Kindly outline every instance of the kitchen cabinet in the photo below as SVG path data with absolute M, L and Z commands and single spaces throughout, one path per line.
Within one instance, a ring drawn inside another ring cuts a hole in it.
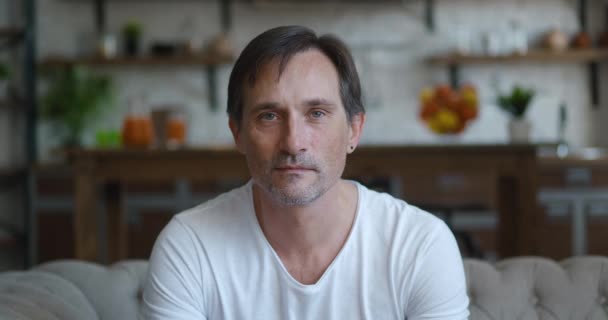
M 605 231 L 608 225 L 608 154 L 604 151 L 595 149 L 582 149 L 584 150 L 563 158 L 552 155 L 540 155 L 539 160 L 539 201 L 545 209 L 543 228 L 541 233 L 546 235 L 538 238 L 545 243 L 545 254 L 555 258 L 563 258 L 571 255 L 604 254 L 608 249 L 608 237 Z

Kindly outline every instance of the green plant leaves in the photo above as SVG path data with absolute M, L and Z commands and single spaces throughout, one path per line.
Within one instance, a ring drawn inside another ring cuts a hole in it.
M 8 66 L 6 63 L 0 62 L 0 80 L 8 79 L 10 75 L 10 71 Z
M 104 104 L 109 103 L 112 95 L 112 86 L 111 79 L 106 76 L 94 75 L 84 68 L 74 67 L 55 71 L 50 77 L 50 85 L 46 94 L 42 99 L 42 116 L 53 122 L 61 128 L 64 132 L 66 142 L 71 143 L 76 143 L 80 141 L 80 136 L 86 127 L 101 111 Z
M 526 111 L 536 92 L 532 89 L 528 89 L 515 85 L 509 95 L 499 95 L 497 98 L 497 103 L 499 107 L 510 114 L 516 118 L 522 118 Z

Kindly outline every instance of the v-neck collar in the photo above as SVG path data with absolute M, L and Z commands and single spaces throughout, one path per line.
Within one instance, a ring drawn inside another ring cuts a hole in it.
M 358 225 L 359 217 L 361 214 L 361 199 L 363 195 L 362 191 L 362 187 L 357 181 L 348 181 L 354 184 L 357 190 L 357 205 L 354 220 L 346 240 L 336 256 L 315 284 L 304 284 L 297 280 L 290 274 L 282 261 L 264 234 L 262 229 L 256 216 L 252 188 L 254 183 L 250 180 L 248 184 L 247 189 L 249 200 L 249 213 L 248 215 L 254 227 L 256 235 L 263 243 L 272 254 L 275 264 L 279 266 L 280 271 L 285 278 L 295 287 L 303 291 L 309 292 L 314 291 L 321 287 L 329 275 L 341 258 L 343 254 L 351 244 L 354 233 Z

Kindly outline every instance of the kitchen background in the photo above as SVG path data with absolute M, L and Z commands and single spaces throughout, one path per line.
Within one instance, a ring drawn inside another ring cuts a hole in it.
M 235 55 L 257 34 L 277 25 L 298 24 L 308 26 L 320 34 L 333 33 L 342 38 L 351 48 L 360 72 L 368 115 L 362 143 L 367 145 L 382 144 L 439 144 L 448 143 L 471 144 L 501 144 L 509 142 L 507 127 L 510 118 L 496 104 L 496 95 L 510 90 L 514 84 L 533 88 L 537 92 L 526 116 L 532 125 L 531 143 L 554 143 L 558 141 L 560 104 L 567 108 L 565 139 L 572 148 L 595 146 L 608 147 L 608 129 L 604 123 L 608 118 L 608 64 L 600 65 L 599 104 L 591 103 L 588 64 L 565 62 L 466 65 L 460 69 L 462 82 L 474 84 L 479 96 L 479 116 L 455 139 L 447 139 L 429 130 L 419 118 L 420 94 L 422 88 L 448 82 L 448 67 L 427 64 L 428 57 L 450 52 L 459 47 L 479 54 L 488 50 L 488 41 L 499 41 L 497 51 L 508 52 L 513 51 L 515 32 L 525 32 L 530 49 L 536 47 L 549 30 L 556 29 L 570 36 L 581 30 L 578 9 L 579 0 L 436 0 L 434 13 L 435 31 L 429 31 L 425 23 L 424 1 L 365 1 L 333 3 L 318 1 L 263 1 L 233 2 L 231 9 L 231 28 L 226 38 Z M 96 72 L 111 76 L 116 96 L 94 123 L 87 128 L 83 137 L 85 145 L 93 147 L 98 130 L 120 130 L 130 104 L 136 101 L 150 108 L 162 105 L 179 105 L 184 107 L 187 121 L 187 144 L 195 146 L 224 146 L 232 143 L 225 112 L 226 90 L 231 65 L 227 64 L 217 69 L 215 93 L 210 94 L 204 66 L 132 66 L 92 67 Z M 218 1 L 155 1 L 108 1 L 106 15 L 108 32 L 119 38 L 122 27 L 130 21 L 141 22 L 144 52 L 155 41 L 189 41 L 196 48 L 202 48 L 222 31 Z M 89 0 L 38 0 L 36 13 L 37 27 L 37 58 L 39 62 L 51 56 L 75 56 L 95 51 L 94 5 Z M 10 113 L 0 110 L 0 167 L 11 167 L 23 161 L 19 124 Z M 56 152 L 60 142 L 49 123 L 41 121 L 37 131 L 39 160 L 44 164 L 61 159 Z M 588 31 L 595 38 L 607 26 L 608 1 L 588 1 Z M 23 208 L 16 191 L 0 194 L 0 217 L 19 226 Z M 0 0 L 0 26 L 19 23 L 20 1 Z M 0 57 L 13 62 L 19 57 L 3 52 Z M 38 87 L 42 93 L 49 84 L 41 81 Z M 216 105 L 210 105 L 210 95 L 218 96 Z
M 446 68 L 430 66 L 423 61 L 430 56 L 453 49 L 461 33 L 469 33 L 475 49 L 487 33 L 508 33 L 511 22 L 517 22 L 527 32 L 532 46 L 542 34 L 555 27 L 571 35 L 579 30 L 576 2 L 559 0 L 509 1 L 436 1 L 436 32 L 432 33 L 426 29 L 421 2 L 406 0 L 404 5 L 388 1 L 336 5 L 310 4 L 300 1 L 277 4 L 234 4 L 231 30 L 229 40 L 237 54 L 256 34 L 274 26 L 290 24 L 303 24 L 320 33 L 333 33 L 343 38 L 352 49 L 361 73 L 369 117 L 362 143 L 379 144 L 437 143 L 437 135 L 427 129 L 417 117 L 419 104 L 418 93 L 424 86 L 448 81 Z M 606 117 L 606 108 L 592 109 L 589 95 L 587 67 L 583 64 L 555 63 L 550 65 L 538 64 L 471 66 L 462 69 L 462 79 L 476 85 L 481 95 L 480 117 L 462 136 L 462 143 L 498 143 L 507 141 L 507 117 L 494 103 L 496 92 L 492 85 L 498 83 L 504 91 L 515 83 L 536 88 L 539 92 L 530 109 L 529 119 L 534 123 L 532 141 L 556 141 L 559 104 L 564 101 L 570 110 L 566 137 L 575 146 L 608 144 L 601 119 Z M 89 142 L 95 129 L 105 127 L 119 128 L 130 98 L 144 94 L 149 104 L 177 103 L 186 106 L 190 117 L 188 142 L 198 145 L 222 145 L 232 143 L 225 113 L 227 79 L 231 69 L 229 65 L 219 69 L 217 89 L 220 103 L 210 109 L 204 70 L 195 66 L 146 68 L 128 67 L 98 70 L 112 75 L 119 90 L 115 103 L 88 135 Z M 213 1 L 109 1 L 107 15 L 108 30 L 118 34 L 125 23 L 134 19 L 143 24 L 143 42 L 146 49 L 152 40 L 193 40 L 199 46 L 221 32 L 218 5 Z M 93 6 L 87 1 L 40 0 L 38 12 L 39 21 L 38 54 L 40 58 L 53 54 L 74 55 L 91 48 L 94 31 Z M 43 126 L 39 132 L 41 155 L 53 144 L 48 128 Z M 597 31 L 602 23 L 604 11 L 600 5 L 597 10 L 589 10 L 598 16 Z

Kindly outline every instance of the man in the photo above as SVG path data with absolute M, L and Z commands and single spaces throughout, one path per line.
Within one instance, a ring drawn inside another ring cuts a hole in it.
M 144 316 L 148 319 L 384 319 L 467 319 L 468 301 L 462 262 L 453 236 L 443 222 L 433 216 L 388 195 L 374 192 L 355 182 L 341 179 L 347 155 L 355 150 L 361 136 L 365 118 L 358 75 L 350 53 L 341 41 L 331 36 L 317 37 L 311 30 L 296 26 L 272 28 L 251 41 L 237 60 L 231 75 L 228 90 L 229 125 L 239 151 L 245 155 L 252 179 L 244 186 L 176 216 L 161 233 L 153 250 L 144 298 Z

